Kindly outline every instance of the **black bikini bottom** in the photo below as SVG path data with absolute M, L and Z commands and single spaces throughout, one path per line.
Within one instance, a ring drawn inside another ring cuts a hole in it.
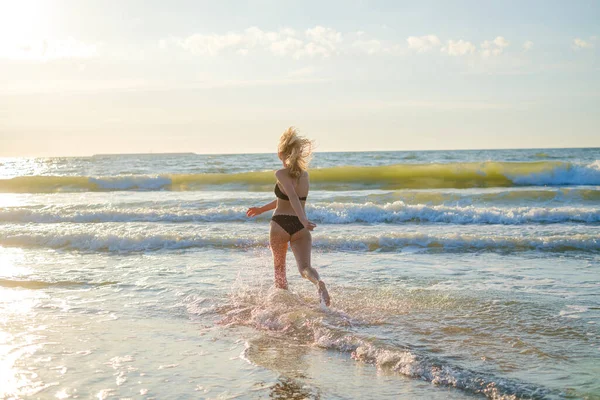
M 275 215 L 270 219 L 275 222 L 285 230 L 290 236 L 296 233 L 304 228 L 304 225 L 300 221 L 298 217 L 294 215 Z

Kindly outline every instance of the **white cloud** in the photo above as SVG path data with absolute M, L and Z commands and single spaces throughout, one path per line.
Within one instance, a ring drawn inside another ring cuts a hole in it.
M 413 49 L 419 52 L 426 52 L 432 49 L 441 45 L 440 39 L 435 35 L 420 36 L 422 37 L 411 36 L 407 38 L 407 41 L 409 48 Z
M 253 47 L 262 46 L 268 47 L 272 43 L 277 41 L 284 37 L 289 36 L 294 36 L 295 32 L 289 29 L 283 29 L 277 32 L 273 31 L 264 31 L 257 27 L 250 27 L 245 30 L 241 35 L 244 43 L 249 47 Z
M 448 40 L 448 44 L 441 49 L 441 51 L 446 53 L 452 56 L 461 56 L 471 54 L 477 49 L 471 42 L 467 41 L 461 39 L 456 41 L 454 40 Z
M 575 38 L 573 41 L 573 48 L 577 50 L 582 49 L 589 49 L 594 47 L 594 42 L 596 38 L 596 36 L 592 37 L 587 41 L 580 38 Z
M 386 49 L 383 45 L 379 40 L 371 39 L 373 40 L 357 40 L 353 42 L 352 46 L 368 54 L 377 54 L 386 51 Z
M 535 44 L 531 41 L 525 41 L 523 45 L 523 49 L 524 51 L 528 51 L 532 49 L 534 45 Z
M 291 37 L 286 38 L 281 40 L 274 41 L 270 46 L 270 50 L 275 54 L 279 55 L 284 56 L 293 52 L 297 51 L 302 48 L 303 44 L 301 40 Z
M 493 56 L 497 56 L 503 53 L 504 49 L 509 46 L 510 42 L 503 37 L 499 36 L 492 41 L 487 41 L 489 40 L 484 41 L 481 45 L 481 54 L 485 57 Z
M 403 49 L 397 44 L 386 42 L 376 39 L 356 39 L 352 44 L 352 48 L 356 50 L 361 53 L 369 55 L 392 54 L 401 54 Z
M 280 57 L 291 57 L 297 60 L 308 58 L 326 58 L 342 54 L 355 54 L 359 53 L 371 55 L 392 54 L 402 54 L 407 49 L 398 43 L 387 42 L 370 36 L 363 31 L 351 32 L 345 35 L 330 27 L 318 26 L 302 31 L 296 31 L 290 28 L 285 28 L 275 31 L 266 31 L 254 26 L 241 31 L 218 34 L 201 34 L 197 33 L 185 38 L 174 38 L 158 41 L 160 48 L 178 47 L 192 53 L 207 56 L 214 56 L 223 52 L 244 56 L 249 55 L 256 51 L 267 52 Z M 444 45 L 438 36 L 431 34 L 418 37 L 413 35 L 406 39 L 409 48 L 419 53 L 423 53 L 439 48 L 442 52 L 452 56 L 463 56 L 475 53 L 478 49 L 472 42 L 465 40 L 447 40 Z M 482 42 L 479 51 L 485 57 L 501 55 L 511 43 L 502 36 L 498 36 L 494 39 Z M 523 45 L 524 52 L 530 50 L 533 46 L 533 42 L 527 40 Z
M 242 35 L 234 33 L 228 33 L 223 35 L 212 34 L 208 35 L 198 34 L 194 34 L 184 39 L 175 39 L 177 45 L 182 48 L 194 54 L 207 55 L 214 56 L 222 50 L 228 48 L 235 47 L 244 44 L 245 39 Z
M 294 77 L 304 77 L 312 75 L 315 73 L 315 68 L 311 66 L 307 66 L 307 67 L 300 68 L 292 71 L 289 74 L 289 76 Z
M 294 30 L 290 28 L 284 28 L 280 30 L 281 34 L 288 36 L 295 36 L 296 34 L 295 30 Z
M 510 42 L 505 39 L 505 38 L 501 36 L 497 36 L 493 41 L 495 45 L 501 48 L 504 48 L 509 46 Z
M 286 78 L 238 80 L 218 80 L 207 77 L 207 80 L 193 82 L 185 81 L 178 83 L 164 80 L 130 79 L 108 80 L 94 80 L 78 79 L 33 81 L 29 80 L 12 80 L 2 87 L 0 98 L 16 94 L 82 93 L 106 93 L 143 91 L 141 92 L 156 91 L 197 89 L 201 90 L 225 87 L 244 87 L 277 86 L 295 85 L 305 83 L 320 83 L 330 81 L 325 78 L 310 77 L 306 71 L 303 77 L 299 71 L 296 76 L 291 75 Z
M 294 58 L 298 59 L 305 56 L 312 57 L 319 56 L 326 58 L 334 54 L 339 54 L 339 45 L 343 39 L 341 33 L 333 29 L 320 26 L 315 27 L 305 31 L 305 35 L 307 39 L 307 43 L 304 46 L 304 48 L 299 50 L 294 53 Z
M 320 56 L 326 58 L 330 56 L 331 52 L 330 50 L 322 46 L 312 42 L 306 44 L 303 48 L 299 50 L 294 53 L 294 58 L 299 59 L 303 57 L 313 57 Z
M 194 34 L 185 38 L 177 38 L 163 39 L 158 42 L 158 46 L 163 49 L 172 46 L 181 48 L 194 54 L 206 56 L 214 56 L 224 51 L 229 50 L 241 55 L 246 55 L 256 49 L 267 51 L 279 56 L 285 56 L 290 55 L 297 59 L 304 57 L 328 57 L 339 52 L 339 45 L 343 39 L 341 33 L 331 28 L 318 26 L 304 31 L 304 38 L 291 28 L 284 28 L 277 31 L 264 31 L 257 27 L 251 27 L 241 32 L 231 32 L 223 34 Z
M 248 48 L 261 48 L 269 50 L 276 55 L 283 56 L 290 54 L 300 49 L 304 44 L 302 40 L 296 38 L 296 32 L 290 28 L 285 28 L 278 31 L 263 31 L 256 27 L 252 27 L 245 30 L 244 41 Z
M 444 100 L 422 101 L 417 100 L 395 101 L 380 101 L 358 102 L 354 106 L 362 109 L 371 108 L 379 109 L 384 108 L 416 108 L 440 110 L 497 110 L 515 108 L 515 104 L 510 103 L 492 102 L 482 100 L 474 101 L 456 99 L 451 101 Z
M 84 59 L 97 57 L 99 44 L 90 44 L 79 41 L 71 37 L 64 39 L 44 39 L 29 41 L 8 43 L 6 42 L 0 42 L 0 59 L 4 58 L 16 60 L 43 61 L 63 59 Z
M 342 34 L 339 32 L 333 29 L 320 26 L 316 26 L 315 28 L 309 29 L 305 32 L 307 38 L 315 43 L 319 45 L 327 48 L 331 50 L 335 50 L 337 44 L 342 42 Z

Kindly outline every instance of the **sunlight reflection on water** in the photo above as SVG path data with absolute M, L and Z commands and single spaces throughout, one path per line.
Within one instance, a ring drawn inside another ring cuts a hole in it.
M 44 325 L 38 326 L 33 322 L 36 316 L 35 309 L 43 298 L 49 297 L 42 292 L 18 288 L 0 287 L 0 399 L 10 398 L 34 394 L 47 387 L 43 383 L 36 381 L 37 375 L 35 368 L 21 369 L 18 365 L 19 361 L 30 357 L 43 347 L 44 343 L 39 343 L 39 339 L 44 337 L 38 333 L 46 329 Z M 17 264 L 23 259 L 22 249 L 6 249 L 0 248 L 0 278 L 16 278 L 31 273 L 30 269 Z

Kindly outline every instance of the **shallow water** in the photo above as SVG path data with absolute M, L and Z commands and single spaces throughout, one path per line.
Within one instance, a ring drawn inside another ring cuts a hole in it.
M 600 150 L 550 150 L 461 152 L 316 154 L 316 167 L 359 166 L 435 163 L 558 161 L 580 166 L 565 175 L 521 176 L 529 182 L 539 178 L 541 183 L 501 187 L 386 189 L 387 183 L 359 188 L 347 179 L 336 178 L 338 189 L 315 187 L 308 197 L 307 214 L 315 221 L 313 262 L 329 286 L 333 302 L 329 310 L 319 306 L 313 285 L 298 276 L 291 252 L 288 257 L 289 292 L 273 289 L 267 215 L 248 222 L 243 213 L 248 206 L 265 203 L 274 197 L 259 187 L 217 187 L 176 191 L 140 184 L 149 174 L 214 173 L 237 174 L 276 166 L 271 155 L 221 156 L 140 156 L 75 158 L 2 160 L 2 176 L 71 176 L 135 183 L 139 186 L 92 191 L 58 186 L 51 190 L 0 193 L 0 398 L 144 398 L 167 399 L 204 398 L 437 398 L 600 398 L 600 297 L 600 190 L 594 172 Z M 564 185 L 565 176 L 575 181 Z

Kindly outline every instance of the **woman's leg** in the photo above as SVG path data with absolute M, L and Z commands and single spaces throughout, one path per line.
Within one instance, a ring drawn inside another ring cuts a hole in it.
M 328 307 L 330 303 L 330 299 L 325 284 L 321 281 L 318 273 L 311 265 L 312 236 L 308 229 L 303 229 L 293 235 L 290 242 L 297 264 L 300 274 L 317 286 L 321 299 Z
M 306 229 L 303 229 L 293 235 L 290 242 L 297 264 L 298 269 L 302 277 L 306 278 L 316 285 L 318 284 L 319 279 L 319 275 L 317 271 L 311 267 L 311 261 L 312 239 L 310 231 Z
M 270 221 L 270 245 L 273 256 L 274 265 L 275 287 L 282 289 L 287 289 L 288 287 L 286 276 L 286 256 L 288 247 L 289 235 L 283 228 L 273 221 Z

